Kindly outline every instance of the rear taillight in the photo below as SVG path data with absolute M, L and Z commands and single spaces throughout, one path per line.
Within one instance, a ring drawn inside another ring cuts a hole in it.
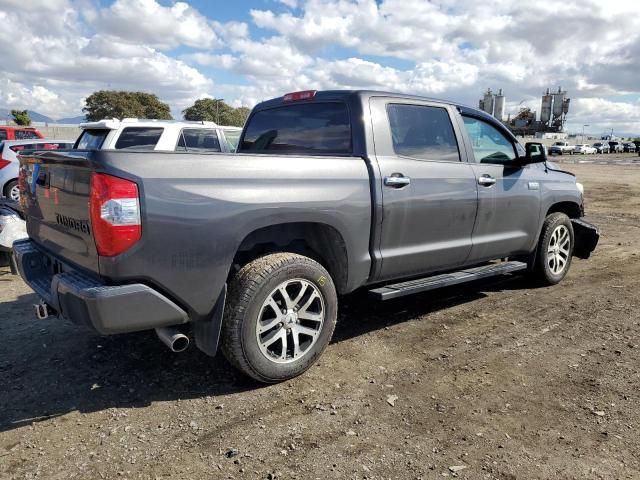
M 0 170 L 12 163 L 11 161 L 0 158 Z
M 93 173 L 91 177 L 90 196 L 90 215 L 94 238 L 97 249 L 98 255 L 111 257 L 123 253 L 141 239 L 140 209 L 137 183 L 128 180 L 101 173 Z
M 288 93 L 284 95 L 283 100 L 285 102 L 295 101 L 306 100 L 314 98 L 316 94 L 316 90 L 306 90 L 308 91 L 303 91 Z

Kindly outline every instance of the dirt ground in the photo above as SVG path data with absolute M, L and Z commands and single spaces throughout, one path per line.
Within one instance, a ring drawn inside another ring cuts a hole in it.
M 221 356 L 211 360 L 194 348 L 180 355 L 171 354 L 152 334 L 94 338 L 62 320 L 33 321 L 30 306 L 36 299 L 28 288 L 5 268 L 0 272 L 0 479 L 174 478 L 179 479 L 327 479 L 430 479 L 456 476 L 471 479 L 589 479 L 640 478 L 640 165 L 562 164 L 585 184 L 588 218 L 601 227 L 601 243 L 590 261 L 575 259 L 567 279 L 556 287 L 534 289 L 524 278 L 510 277 L 378 304 L 359 294 L 342 300 L 336 336 L 317 366 L 295 380 L 265 388 L 235 373 Z

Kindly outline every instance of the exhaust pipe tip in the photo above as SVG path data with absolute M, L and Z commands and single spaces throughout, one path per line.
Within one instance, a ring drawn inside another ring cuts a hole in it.
M 155 330 L 158 337 L 173 353 L 179 353 L 185 351 L 188 347 L 190 342 L 189 337 L 173 328 L 167 327 L 155 328 Z
M 52 307 L 42 301 L 39 303 L 33 305 L 35 315 L 37 319 L 42 320 L 46 320 L 50 316 L 56 314 Z

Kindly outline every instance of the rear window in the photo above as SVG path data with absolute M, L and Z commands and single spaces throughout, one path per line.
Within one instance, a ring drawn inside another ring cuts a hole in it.
M 423 160 L 433 160 L 456 161 L 460 160 L 457 143 L 454 132 L 448 113 L 445 108 L 404 104 L 389 104 L 388 113 L 394 150 L 396 154 Z
M 105 129 L 85 129 L 82 133 L 76 143 L 75 149 L 89 150 L 100 149 L 103 144 L 105 139 L 109 132 L 109 130 Z
M 64 142 L 60 143 L 52 142 L 38 142 L 40 143 L 26 144 L 14 145 L 9 148 L 15 152 L 27 150 L 48 150 L 69 149 L 73 147 L 73 144 Z
M 231 152 L 236 152 L 238 148 L 239 141 L 241 132 L 241 130 L 223 130 L 224 134 L 228 147 Z
M 265 152 L 287 154 L 305 153 L 318 154 L 346 154 L 351 152 L 351 131 L 349 115 L 346 103 L 305 103 L 274 108 L 257 112 L 250 117 L 239 151 Z
M 18 140 L 35 139 L 40 138 L 36 131 L 32 130 L 28 130 L 20 129 L 14 131 L 15 139 Z
M 188 128 L 181 131 L 176 150 L 179 151 L 188 151 L 205 153 L 208 152 L 220 152 L 221 150 L 219 141 L 216 130 L 210 129 L 202 129 Z
M 8 135 L 6 130 L 2 129 L 0 129 L 0 141 L 9 139 L 8 138 Z
M 157 144 L 160 137 L 164 129 L 155 127 L 127 127 L 122 132 L 115 145 L 115 149 L 153 150 Z

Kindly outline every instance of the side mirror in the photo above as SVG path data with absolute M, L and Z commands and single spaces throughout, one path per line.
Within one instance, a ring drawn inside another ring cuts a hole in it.
M 542 143 L 534 142 L 526 142 L 525 147 L 526 155 L 524 159 L 524 163 L 528 164 L 545 162 L 547 159 L 546 147 Z

